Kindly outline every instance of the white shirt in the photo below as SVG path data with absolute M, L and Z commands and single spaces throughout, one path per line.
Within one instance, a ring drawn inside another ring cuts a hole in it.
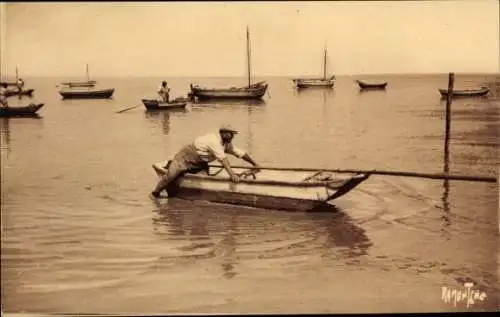
M 231 143 L 223 144 L 220 134 L 216 133 L 210 133 L 199 137 L 194 141 L 194 145 L 197 153 L 204 161 L 209 162 L 216 160 L 222 161 L 227 155 L 225 154 L 231 154 L 235 156 L 240 158 L 244 156 L 246 152 L 236 147 Z

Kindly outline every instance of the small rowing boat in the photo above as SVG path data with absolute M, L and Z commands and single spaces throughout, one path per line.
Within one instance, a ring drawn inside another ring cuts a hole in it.
M 0 117 L 6 117 L 35 116 L 37 111 L 45 105 L 41 103 L 39 104 L 30 104 L 26 106 L 16 107 L 0 107 Z
M 172 110 L 185 109 L 187 104 L 187 102 L 182 99 L 178 100 L 174 100 L 170 102 L 167 103 L 158 101 L 159 100 L 151 99 L 141 99 L 142 103 L 143 103 L 147 110 Z
M 95 90 L 60 90 L 59 93 L 62 97 L 64 99 L 107 99 L 111 98 L 114 92 L 113 88 L 109 89 Z
M 455 88 L 452 92 L 452 97 L 468 97 L 483 96 L 487 95 L 490 89 L 486 87 L 482 87 L 478 89 L 469 89 L 455 90 Z M 442 97 L 445 98 L 448 96 L 448 89 L 439 89 L 439 91 Z
M 370 83 L 364 82 L 360 80 L 356 80 L 361 90 L 362 89 L 368 89 L 377 90 L 381 90 L 385 89 L 388 83 L 387 82 L 379 83 Z
M 168 190 L 169 195 L 181 198 L 195 200 L 203 200 L 220 203 L 234 204 L 262 208 L 295 211 L 310 211 L 333 200 L 346 194 L 368 178 L 370 174 L 341 174 L 317 170 L 285 169 L 263 168 L 257 171 L 241 167 L 233 167 L 233 171 L 239 175 L 241 179 L 238 183 L 231 182 L 224 167 L 211 165 L 209 173 L 187 174 L 177 179 Z M 152 164 L 158 177 L 162 177 L 166 172 L 165 166 L 167 162 Z

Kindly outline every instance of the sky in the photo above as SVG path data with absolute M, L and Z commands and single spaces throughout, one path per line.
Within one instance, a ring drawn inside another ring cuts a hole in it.
M 256 76 L 289 76 L 322 75 L 324 47 L 328 49 L 328 74 L 342 75 L 408 73 L 500 73 L 499 26 L 499 0 L 443 0 L 439 1 L 400 1 L 254 2 L 22 2 L 0 3 L 0 76 L 13 76 L 17 66 L 22 76 L 84 76 L 87 63 L 92 77 L 109 76 L 246 76 L 246 25 L 250 29 L 252 74 Z

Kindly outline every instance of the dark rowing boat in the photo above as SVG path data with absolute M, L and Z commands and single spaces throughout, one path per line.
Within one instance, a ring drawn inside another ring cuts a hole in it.
M 159 100 L 151 99 L 141 99 L 142 103 L 143 103 L 147 110 L 174 110 L 185 109 L 187 104 L 187 102 L 182 99 L 183 100 L 174 100 L 168 103 L 157 101 Z
M 379 83 L 367 83 L 360 80 L 356 80 L 356 81 L 361 89 L 369 89 L 380 90 L 385 89 L 388 83 L 387 82 Z
M 62 97 L 64 99 L 106 99 L 111 98 L 113 94 L 115 89 L 111 88 L 112 89 L 92 90 L 63 90 L 59 91 L 59 93 Z
M 30 104 L 26 106 L 16 107 L 0 107 L 0 117 L 5 117 L 36 116 L 36 112 L 45 105 L 41 103 L 39 104 Z

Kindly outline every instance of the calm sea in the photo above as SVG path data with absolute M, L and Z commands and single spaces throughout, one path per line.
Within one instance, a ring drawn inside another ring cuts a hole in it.
M 447 75 L 364 77 L 390 82 L 386 91 L 359 92 L 353 77 L 338 77 L 334 90 L 305 90 L 297 93 L 289 78 L 267 78 L 270 88 L 262 103 L 210 103 L 191 105 L 184 111 L 147 113 L 142 105 L 120 114 L 115 111 L 139 105 L 141 98 L 153 97 L 162 78 L 98 79 L 98 87 L 117 89 L 112 100 L 61 100 L 56 84 L 67 78 L 25 78 L 27 88 L 35 88 L 34 99 L 8 98 L 12 105 L 38 101 L 46 103 L 38 118 L 1 119 L 1 223 L 2 235 L 1 274 L 2 308 L 4 312 L 58 313 L 334 313 L 468 311 L 499 309 L 498 250 L 498 184 L 373 175 L 357 189 L 335 201 L 336 213 L 295 213 L 172 199 L 156 203 L 147 197 L 157 180 L 150 164 L 169 158 L 183 145 L 202 133 L 215 131 L 221 123 L 229 123 L 242 131 L 234 140 L 263 166 L 394 170 L 441 174 L 447 165 L 452 174 L 498 176 L 500 130 L 498 88 L 488 97 L 453 100 L 448 161 L 445 157 L 445 105 L 436 89 L 447 87 Z M 492 83 L 496 76 L 456 75 L 455 87 L 469 88 Z M 245 85 L 245 78 L 199 78 L 191 82 L 202 85 Z M 167 78 L 174 97 L 187 94 L 190 78 Z M 448 300 L 447 295 L 468 290 L 474 302 Z

